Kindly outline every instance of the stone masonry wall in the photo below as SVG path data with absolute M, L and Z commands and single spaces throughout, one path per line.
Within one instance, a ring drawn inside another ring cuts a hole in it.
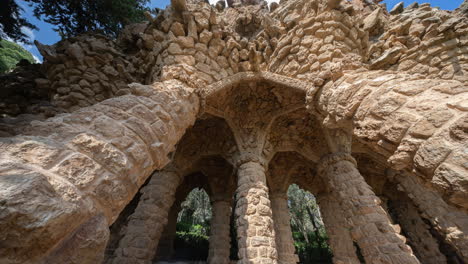
M 0 243 L 0 263 L 70 262 L 75 263 L 96 263 L 100 261 L 109 236 L 108 228 L 154 170 L 163 168 L 173 157 L 178 166 L 191 160 L 189 155 L 218 155 L 237 165 L 237 216 L 240 264 L 278 263 L 273 215 L 267 184 L 266 162 L 282 151 L 302 153 L 311 162 L 295 180 L 324 193 L 331 192 L 345 217 L 338 222 L 352 228 L 351 236 L 368 263 L 418 263 L 396 226 L 392 225 L 378 198 L 358 171 L 351 154 L 359 151 L 370 154 L 389 174 L 385 176 L 398 184 L 398 188 L 407 194 L 426 223 L 463 261 L 467 261 L 468 166 L 466 162 L 468 112 L 467 43 L 468 20 L 463 14 L 438 10 L 427 5 L 396 6 L 389 14 L 377 1 L 287 0 L 269 10 L 257 1 L 238 1 L 225 8 L 220 4 L 215 7 L 200 1 L 171 0 L 172 5 L 155 17 L 147 14 L 147 22 L 129 26 L 116 41 L 90 34 L 64 40 L 51 47 L 36 43 L 44 58 L 43 68 L 45 76 L 31 75 L 38 87 L 48 91 L 50 106 L 44 113 L 25 116 L 17 110 L 18 120 L 0 119 L 0 212 Z M 128 244 L 137 246 L 122 247 L 118 257 L 150 261 L 150 253 L 138 249 L 140 241 L 133 240 L 129 235 Z M 339 156 L 346 152 L 346 157 L 316 168 L 315 163 L 332 153 Z M 350 241 L 346 239 L 347 254 L 337 251 L 337 256 L 356 262 Z M 336 128 L 347 130 L 346 139 L 329 134 Z M 179 141 L 198 117 L 194 133 Z M 299 179 L 315 174 L 322 176 L 306 180 Z

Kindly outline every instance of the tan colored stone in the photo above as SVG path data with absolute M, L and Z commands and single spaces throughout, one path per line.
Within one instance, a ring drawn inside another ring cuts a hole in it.
M 390 14 L 372 1 L 291 0 L 272 5 L 270 12 L 257 0 L 229 1 L 227 10 L 219 3 L 215 8 L 202 1 L 172 0 L 172 6 L 154 18 L 146 14 L 148 21 L 126 27 L 116 40 L 93 34 L 79 35 L 50 46 L 36 44 L 44 58 L 44 65 L 23 65 L 0 80 L 7 96 L 0 98 L 0 249 L 0 263 L 101 263 L 105 241 L 110 240 L 107 252 L 115 263 L 151 262 L 158 246 L 171 240 L 164 230 L 174 230 L 174 211 L 177 206 L 178 181 L 153 171 L 165 168 L 170 161 L 179 166 L 183 185 L 188 184 L 184 177 L 195 172 L 208 175 L 192 180 L 199 185 L 206 185 L 215 211 L 211 228 L 209 263 L 223 264 L 229 261 L 229 202 L 237 187 L 236 215 L 240 263 L 296 263 L 285 197 L 280 196 L 293 181 L 303 185 L 319 197 L 335 263 L 359 263 L 356 244 L 367 263 L 418 263 L 408 245 L 412 246 L 422 262 L 432 264 L 447 262 L 438 248 L 438 242 L 460 261 L 468 262 L 466 199 L 467 82 L 467 22 L 459 12 L 446 12 L 425 4 L 404 9 L 400 3 Z M 234 175 L 238 174 L 237 185 L 229 183 L 212 175 Z M 399 190 L 406 200 L 391 194 L 387 186 Z M 331 152 L 336 155 L 324 164 L 316 164 Z M 109 231 L 107 227 L 114 223 L 127 227 Z M 391 221 L 388 212 L 402 214 Z M 140 188 L 142 197 L 135 195 Z

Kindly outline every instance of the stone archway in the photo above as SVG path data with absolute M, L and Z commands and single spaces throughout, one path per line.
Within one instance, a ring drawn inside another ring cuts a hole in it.
M 53 91 L 53 99 L 69 113 L 18 128 L 22 135 L 1 139 L 0 168 L 0 228 L 0 261 L 8 263 L 63 262 L 98 263 L 109 235 L 108 228 L 155 170 L 169 172 L 143 188 L 148 207 L 165 209 L 149 213 L 163 218 L 153 223 L 161 229 L 167 219 L 167 206 L 161 203 L 172 198 L 178 176 L 169 176 L 171 159 L 184 173 L 194 157 L 219 155 L 229 162 L 238 176 L 236 219 L 238 227 L 240 264 L 277 263 L 279 257 L 272 206 L 273 201 L 267 181 L 270 162 L 278 152 L 297 152 L 313 163 L 315 173 L 323 182 L 326 192 L 318 197 L 324 211 L 340 213 L 323 213 L 331 229 L 341 230 L 332 239 L 344 242 L 343 251 L 336 250 L 336 260 L 354 262 L 353 249 L 356 244 L 367 263 L 418 263 L 385 209 L 374 176 L 381 175 L 408 197 L 407 204 L 412 205 L 440 243 L 444 243 L 463 261 L 468 262 L 468 233 L 466 173 L 467 107 L 466 18 L 424 5 L 407 9 L 404 14 L 388 15 L 377 5 L 360 1 L 298 0 L 286 1 L 270 13 L 261 6 L 244 7 L 216 10 L 205 3 L 172 0 L 173 5 L 136 32 L 127 32 L 123 42 L 82 37 L 65 41 L 54 47 L 39 46 L 46 61 L 47 77 L 37 82 Z M 372 156 L 370 161 L 384 165 L 378 171 L 366 170 L 358 161 L 362 153 Z M 162 196 L 154 199 L 146 191 L 150 185 L 159 186 Z M 133 259 L 149 253 L 131 249 L 121 255 Z M 409 19 L 420 14 L 431 16 L 428 20 Z M 197 121 L 190 136 L 184 132 Z M 152 84 L 147 86 L 127 83 L 135 81 Z M 126 44 L 128 52 L 115 44 Z M 166 180 L 171 188 L 160 188 Z M 189 147 L 188 141 L 200 143 Z M 89 94 L 97 95 L 87 101 Z
M 180 204 L 190 191 L 196 188 L 204 188 L 210 197 L 213 218 L 211 224 L 210 242 L 207 262 L 212 264 L 223 263 L 229 263 L 230 243 L 229 226 L 234 185 L 234 175 L 232 166 L 219 156 L 204 156 L 194 161 L 191 167 L 181 169 L 172 163 L 160 171 L 154 173 L 148 183 L 140 191 L 141 197 L 136 208 L 126 221 L 126 226 L 121 230 L 125 233 L 120 239 L 118 248 L 108 258 L 107 263 L 150 263 L 157 258 L 158 246 L 166 228 L 170 236 L 175 230 L 175 222 L 168 226 L 168 220 L 180 210 Z
M 238 162 L 238 185 L 237 198 L 240 205 L 236 211 L 238 232 L 240 236 L 239 244 L 241 248 L 239 252 L 240 263 L 255 261 L 277 262 L 277 246 L 271 246 L 277 241 L 270 207 L 271 201 L 267 192 L 265 167 L 275 150 L 275 146 L 281 146 L 281 140 L 290 148 L 301 144 L 304 135 L 295 142 L 281 137 L 277 141 L 271 128 L 283 119 L 300 112 L 306 89 L 290 89 L 276 85 L 260 75 L 249 79 L 247 74 L 245 82 L 239 81 L 209 91 L 204 107 L 209 113 L 223 117 L 232 129 L 239 151 Z M 351 230 L 348 251 L 357 245 L 367 262 L 383 261 L 389 253 L 395 260 L 407 263 L 419 263 L 412 253 L 411 249 L 405 244 L 405 240 L 394 227 L 384 209 L 380 206 L 380 202 L 359 172 L 351 155 L 351 135 L 346 129 L 322 127 L 319 122 L 316 131 L 322 135 L 322 144 L 317 145 L 322 152 L 315 151 L 315 158 L 321 157 L 316 168 L 317 174 L 323 177 L 326 188 L 343 212 L 343 223 L 349 222 Z M 363 187 L 360 191 L 346 194 L 340 186 L 347 176 L 340 174 L 337 164 L 343 165 L 347 172 L 355 176 L 354 183 Z M 370 246 L 369 241 L 376 237 L 381 238 L 380 247 Z M 356 218 L 365 217 L 373 213 L 378 217 L 357 223 Z M 376 227 L 368 226 L 372 232 L 361 232 L 366 224 L 373 225 L 375 221 Z M 354 257 L 353 261 L 357 263 L 356 250 L 344 253 Z M 309 89 L 308 94 L 309 98 L 314 98 L 314 92 Z M 308 141 L 302 145 L 314 144 L 314 140 Z M 256 204 L 247 202 L 258 200 L 263 202 Z M 364 207 L 369 209 L 368 213 L 361 211 Z M 251 113 L 248 109 L 256 109 L 256 113 Z M 288 252 L 283 255 L 293 255 Z M 291 134 L 287 130 L 286 135 Z

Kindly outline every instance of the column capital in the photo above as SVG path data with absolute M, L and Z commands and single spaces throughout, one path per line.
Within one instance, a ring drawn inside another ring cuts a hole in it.
M 245 154 L 241 154 L 237 159 L 236 158 L 235 165 L 237 168 L 246 163 L 251 162 L 257 163 L 261 165 L 262 167 L 266 168 L 268 163 L 264 158 L 256 154 L 252 153 L 243 153 Z
M 317 166 L 317 174 L 321 174 L 323 170 L 336 163 L 342 161 L 348 161 L 354 164 L 355 167 L 357 167 L 357 163 L 355 159 L 353 158 L 351 154 L 344 152 L 338 152 L 330 154 L 329 154 L 322 157 Z

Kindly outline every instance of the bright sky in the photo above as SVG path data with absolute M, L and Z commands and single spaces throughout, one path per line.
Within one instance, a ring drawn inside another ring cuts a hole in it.
M 31 41 L 35 40 L 35 39 L 44 44 L 53 44 L 59 41 L 60 38 L 56 32 L 52 30 L 52 25 L 39 20 L 34 17 L 32 13 L 32 8 L 28 6 L 28 4 L 22 0 L 17 0 L 20 6 L 23 7 L 24 11 L 26 17 L 29 21 L 37 26 L 39 30 L 32 31 L 28 29 L 24 29 L 24 33 L 30 37 Z M 464 0 L 418 0 L 415 2 L 421 3 L 429 3 L 433 6 L 436 6 L 446 10 L 453 10 L 459 6 Z M 170 0 L 151 0 L 150 7 L 155 9 L 155 7 L 163 9 L 170 4 Z M 43 59 L 34 45 L 26 45 L 23 43 L 19 43 L 29 51 L 39 60 Z M 388 8 L 390 9 L 397 3 L 402 0 L 385 0 L 382 2 L 386 3 Z M 412 1 L 405 1 L 405 5 L 416 1 Z M 210 0 L 211 3 L 215 3 L 218 0 Z M 277 0 L 266 0 L 269 2 L 273 1 L 277 2 Z

